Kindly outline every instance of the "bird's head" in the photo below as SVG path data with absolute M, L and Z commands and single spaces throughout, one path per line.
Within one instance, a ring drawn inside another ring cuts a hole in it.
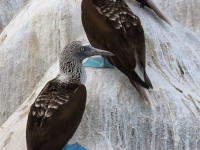
M 66 46 L 61 54 L 61 57 L 68 58 L 66 57 L 70 56 L 82 62 L 85 58 L 90 57 L 95 55 L 110 56 L 114 56 L 114 54 L 110 52 L 103 50 L 98 49 L 93 47 L 89 45 L 85 45 L 80 41 L 74 41 L 70 43 Z

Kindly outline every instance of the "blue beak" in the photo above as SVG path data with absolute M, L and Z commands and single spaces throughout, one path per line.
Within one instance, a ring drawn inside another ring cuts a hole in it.
M 110 52 L 103 50 L 98 49 L 93 47 L 89 45 L 85 45 L 87 46 L 83 46 L 84 50 L 82 52 L 84 55 L 88 57 L 97 55 L 108 56 L 114 56 L 114 54 Z

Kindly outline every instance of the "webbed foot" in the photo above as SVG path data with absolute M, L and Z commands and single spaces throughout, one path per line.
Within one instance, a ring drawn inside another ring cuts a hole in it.
M 66 144 L 64 148 L 61 150 L 86 150 L 86 149 L 77 143 L 76 144 L 72 144 L 70 145 Z
M 105 57 L 97 56 L 99 57 L 91 57 L 87 59 L 83 62 L 83 66 L 85 67 L 100 68 L 113 68 L 113 65 L 108 62 L 107 59 L 103 58 Z

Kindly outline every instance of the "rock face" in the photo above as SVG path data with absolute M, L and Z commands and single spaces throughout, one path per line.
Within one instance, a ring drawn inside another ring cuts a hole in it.
M 0 124 L 2 124 L 22 103 L 30 94 L 38 81 L 39 81 L 45 72 L 56 59 L 59 52 L 65 44 L 77 38 L 81 38 L 85 36 L 82 27 L 80 19 L 80 6 L 81 0 L 71 0 L 69 4 L 64 0 L 45 0 L 41 1 L 37 0 L 32 0 L 27 4 L 17 16 L 13 19 L 0 36 L 0 58 L 1 62 L 0 79 L 1 83 L 0 100 Z M 161 1 L 157 1 L 157 3 L 165 12 L 169 17 L 173 17 L 186 21 L 190 26 L 194 26 L 195 30 L 198 31 L 199 26 L 199 15 L 194 15 L 198 13 L 200 5 L 197 1 L 183 2 L 186 0 L 176 1 L 176 2 L 167 0 L 161 3 Z M 3 0 L 0 3 L 0 32 L 13 16 L 24 4 L 28 0 L 13 0 L 9 1 Z M 185 12 L 185 4 L 188 8 Z M 184 10 L 179 12 L 179 8 Z M 192 20 L 186 20 L 192 18 Z M 189 13 L 193 10 L 191 14 Z M 175 7 L 180 6 L 182 7 Z
M 146 38 L 147 58 L 147 72 L 154 86 L 153 90 L 148 92 L 152 103 L 151 107 L 145 104 L 131 85 L 126 77 L 116 69 L 97 69 L 87 68 L 87 82 L 86 84 L 88 93 L 87 106 L 81 125 L 70 143 L 78 142 L 86 148 L 93 150 L 153 150 L 157 149 L 172 150 L 199 150 L 200 144 L 200 93 L 199 95 L 200 83 L 199 73 L 200 67 L 200 51 L 199 53 L 200 42 L 199 37 L 194 33 L 171 19 L 173 28 L 158 19 L 152 12 L 148 10 L 144 11 L 134 2 L 129 1 L 129 5 L 140 18 L 145 31 Z M 0 130 L 0 150 L 15 149 L 22 150 L 26 149 L 25 142 L 25 129 L 29 108 L 44 85 L 58 73 L 57 63 L 52 66 L 35 88 L 35 84 L 43 74 L 45 68 L 49 67 L 56 58 L 61 48 L 71 40 L 77 39 L 84 36 L 80 20 L 80 0 L 73 0 L 66 4 L 66 1 L 48 0 L 48 6 L 45 0 L 41 1 L 37 0 L 32 0 L 27 7 L 14 19 L 18 19 L 18 23 L 23 21 L 28 24 L 19 26 L 18 30 L 11 30 L 11 26 L 15 25 L 14 21 L 9 25 L 1 36 L 1 41 L 0 58 L 8 72 L 14 73 L 3 76 L 4 85 L 9 88 L 3 90 L 3 94 L 9 93 L 6 97 L 10 102 L 3 103 L 4 107 L 14 110 L 11 106 L 17 105 L 20 95 L 23 101 L 27 95 L 28 98 L 16 112 L 5 122 Z M 15 90 L 26 89 L 26 94 L 16 93 Z M 17 81 L 20 78 L 25 81 L 21 83 Z M 28 94 L 34 86 L 33 94 Z M 25 17 L 25 13 L 29 12 L 29 17 Z M 7 55 L 2 55 L 4 51 L 7 51 Z M 16 42 L 11 45 L 8 44 L 12 41 Z M 9 66 L 13 60 L 13 65 Z M 15 95 L 10 94 L 14 91 Z
M 171 18 L 172 18 L 181 23 L 189 27 L 195 31 L 198 32 L 200 32 L 200 1 L 196 0 L 160 0 L 154 0 L 159 7 L 160 8 L 161 8 L 164 13 L 165 11 L 165 14 Z
M 69 4 L 64 0 L 41 0 L 33 0 L 28 3 L 24 8 L 10 23 L 3 31 L 0 36 L 0 69 L 0 79 L 1 83 L 0 98 L 0 124 L 4 122 L 22 103 L 30 94 L 34 88 L 37 82 L 39 81 L 46 71 L 52 64 L 56 60 L 60 50 L 69 42 L 80 37 L 85 35 L 84 34 L 80 18 L 80 0 L 71 0 Z M 76 9 L 79 13 L 73 13 Z
M 154 0 L 159 7 L 160 8 L 162 8 L 162 11 L 171 18 L 172 18 L 181 23 L 191 28 L 195 31 L 200 32 L 200 15 L 199 17 L 200 11 L 200 1 L 194 0 L 173 0 L 175 1 L 167 0 Z M 18 12 L 27 1 L 28 0 L 8 0 L 10 1 L 5 0 L 1 0 L 0 3 L 0 33 L 9 22 L 16 13 L 17 12 Z
M 0 3 L 0 34 L 1 32 L 4 28 L 10 21 L 13 17 L 22 7 L 26 2 L 28 0 L 1 0 Z

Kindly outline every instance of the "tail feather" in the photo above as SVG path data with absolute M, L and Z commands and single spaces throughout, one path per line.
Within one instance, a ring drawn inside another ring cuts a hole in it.
M 142 65 L 142 64 L 139 60 L 137 56 L 136 58 L 136 65 L 134 69 L 133 70 L 129 70 L 127 74 L 127 76 L 128 76 L 130 80 L 132 80 L 136 83 L 142 86 L 147 89 L 153 88 L 153 87 L 149 78 L 146 73 L 144 65 Z
M 153 87 L 151 82 L 147 74 L 146 73 L 145 69 L 144 71 L 144 79 L 146 84 L 152 89 L 153 89 Z
M 132 84 L 136 89 L 140 95 L 141 97 L 145 102 L 146 103 L 150 105 L 151 105 L 151 102 L 147 92 L 146 89 L 145 89 L 141 86 L 134 82 L 135 81 L 130 80 L 130 81 Z
M 125 72 L 124 70 L 124 72 L 129 78 L 132 84 L 132 82 L 133 82 L 138 84 L 147 89 L 149 89 L 150 88 L 148 84 L 142 80 L 138 74 L 133 70 L 130 70 Z

